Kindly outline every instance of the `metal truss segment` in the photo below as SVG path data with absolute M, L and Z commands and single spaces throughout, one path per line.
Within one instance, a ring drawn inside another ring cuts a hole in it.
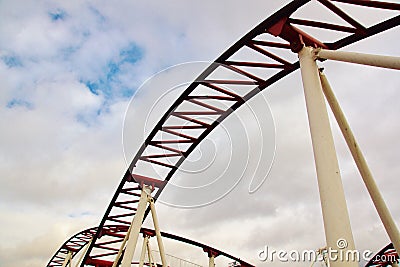
M 221 93 L 232 97 L 238 101 L 242 100 L 240 96 L 222 88 L 213 84 L 210 82 L 202 81 L 201 84 L 210 88 Z
M 149 159 L 145 157 L 141 157 L 140 160 L 144 161 L 158 165 L 169 168 L 174 169 L 175 167 L 176 166 L 168 164 L 158 161 Z
M 190 140 L 195 141 L 197 140 L 197 138 L 181 133 L 168 129 L 162 128 L 161 130 L 167 133 L 180 137 Z M 166 154 L 165 157 L 170 157 L 181 156 L 181 154 L 177 153 L 173 154 Z
M 239 68 L 235 67 L 234 67 L 231 65 L 223 64 L 224 67 L 249 78 L 260 83 L 264 80 L 254 75 Z
M 224 62 L 228 65 L 243 66 L 251 67 L 266 68 L 283 69 L 287 68 L 287 65 L 281 64 L 262 63 L 260 62 L 247 62 L 229 61 Z
M 119 250 L 115 248 L 102 245 L 96 244 L 96 248 L 98 248 L 111 251 L 119 251 Z
M 221 114 L 225 111 L 216 107 L 202 102 L 198 100 L 197 101 L 195 97 L 192 97 L 187 100 L 188 101 L 195 104 L 212 110 L 220 114 Z M 204 97 L 201 99 L 212 99 L 210 98 Z M 215 98 L 213 99 L 222 100 L 221 97 L 219 98 Z M 227 99 L 231 99 L 233 98 L 229 98 Z
M 172 125 L 174 126 L 167 125 L 169 126 L 164 126 L 160 129 L 169 129 L 167 130 L 172 129 L 181 129 L 179 130 L 188 129 L 204 129 L 207 127 L 200 125 Z M 195 98 L 197 97 L 192 97 Z M 207 95 L 206 97 L 208 97 Z
M 399 263 L 399 256 L 394 247 L 392 243 L 390 243 L 378 252 L 365 266 L 366 267 L 379 267 L 394 266 L 393 263 Z
M 239 85 L 256 85 L 260 84 L 260 83 L 256 81 L 240 80 L 224 80 L 220 79 L 222 80 L 204 80 L 204 82 L 214 84 L 218 84 Z
M 132 223 L 130 222 L 121 220 L 113 218 L 108 217 L 107 219 L 108 221 L 112 221 L 118 223 L 120 223 L 125 225 L 129 225 Z
M 123 241 L 123 238 L 119 238 L 121 239 L 111 240 L 113 241 L 101 242 L 96 245 L 98 246 L 102 246 L 111 244 L 115 244 L 115 243 Z
M 108 253 L 97 254 L 90 257 L 92 258 L 93 259 L 94 259 L 107 256 L 117 255 L 118 252 L 110 252 Z
M 210 127 L 210 124 L 208 124 L 197 119 L 188 117 L 188 116 L 178 113 L 175 112 L 171 114 L 171 115 L 182 119 L 187 121 L 192 122 L 205 127 L 207 128 Z M 153 143 L 158 142 L 160 141 L 151 141 Z
M 255 45 L 265 46 L 270 47 L 286 49 L 290 49 L 290 44 L 288 43 L 282 43 L 266 41 L 258 40 L 252 40 L 249 42 Z
M 357 29 L 360 33 L 365 34 L 367 29 L 357 21 L 350 16 L 335 5 L 330 1 L 328 0 L 318 0 L 319 2 L 328 8 L 344 20 Z
M 180 157 L 183 155 L 180 153 L 175 153 L 171 154 L 155 154 L 143 156 L 140 158 L 148 158 L 146 159 L 155 158 L 161 158 L 176 157 Z
M 357 29 L 356 28 L 339 25 L 328 23 L 316 21 L 307 20 L 292 18 L 291 17 L 288 21 L 289 23 L 297 25 L 302 25 L 306 26 L 319 28 L 336 31 L 352 33 L 356 33 Z
M 260 53 L 280 63 L 284 65 L 291 65 L 291 63 L 285 60 L 280 57 L 279 57 L 272 53 L 252 43 L 248 43 L 247 46 Z
M 392 10 L 396 10 L 400 11 L 400 4 L 398 3 L 394 3 L 378 1 L 368 0 L 333 0 L 331 1 L 338 2 L 362 6 L 374 8 Z
M 355 42 L 377 34 L 382 32 L 383 31 L 393 28 L 399 25 L 400 23 L 400 15 L 397 16 L 392 18 L 372 26 L 367 30 L 367 35 L 363 35 L 355 34 L 344 38 L 330 44 L 329 45 L 329 49 L 335 50 L 346 46 Z

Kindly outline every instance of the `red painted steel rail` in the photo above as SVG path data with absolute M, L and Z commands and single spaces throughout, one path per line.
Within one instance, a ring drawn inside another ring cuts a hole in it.
M 290 3 L 262 22 L 224 52 L 221 56 L 193 81 L 159 121 L 140 148 L 123 177 L 98 227 L 81 267 L 92 265 L 94 261 L 109 261 L 116 257 L 126 231 L 119 232 L 118 237 L 107 231 L 106 225 L 117 224 L 123 226 L 129 226 L 135 214 L 142 183 L 153 185 L 155 189 L 153 196 L 156 201 L 165 186 L 188 156 L 211 131 L 233 112 L 254 96 L 299 68 L 299 63 L 295 54 L 304 45 L 336 50 L 400 25 L 400 4 L 366 0 L 295 0 Z M 362 14 L 371 13 L 367 16 L 375 17 L 374 12 L 385 10 L 394 12 L 386 18 L 371 25 L 365 25 L 353 17 L 351 11 L 359 9 Z M 311 10 L 307 14 L 314 14 L 313 5 L 319 5 L 336 19 L 331 20 L 327 18 L 321 21 L 298 15 L 298 11 Z M 143 173 L 140 166 L 159 170 L 166 175 L 151 176 Z M 324 39 L 327 33 L 331 37 L 335 37 L 333 41 Z

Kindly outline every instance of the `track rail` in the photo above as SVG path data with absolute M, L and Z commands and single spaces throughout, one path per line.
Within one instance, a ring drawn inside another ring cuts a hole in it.
M 193 81 L 159 121 L 140 148 L 124 175 L 99 225 L 82 263 L 81 267 L 92 264 L 93 260 L 102 261 L 110 261 L 115 257 L 122 242 L 121 235 L 125 236 L 126 232 L 120 232 L 118 237 L 112 235 L 106 229 L 106 225 L 117 224 L 121 226 L 129 226 L 135 214 L 142 183 L 155 186 L 153 197 L 156 201 L 165 186 L 189 155 L 211 131 L 233 112 L 254 96 L 299 68 L 299 64 L 295 53 L 299 51 L 303 45 L 335 50 L 395 27 L 400 24 L 400 4 L 366 0 L 294 0 L 258 25 L 225 51 L 221 56 Z M 382 10 L 393 11 L 393 15 L 371 25 L 366 25 L 352 17 L 351 11 L 345 11 L 347 7 L 360 8 L 361 12 L 371 12 L 370 16 Z M 310 18 L 297 16 L 297 11 L 311 8 L 311 4 L 317 4 L 337 19 L 320 21 Z M 337 39 L 331 41 L 325 40 L 321 31 Z M 149 168 L 157 171 L 157 175 L 145 173 Z
M 365 266 L 366 267 L 381 267 L 392 266 L 392 263 L 396 261 L 398 262 L 399 260 L 399 256 L 396 252 L 392 243 L 390 243 L 375 255 Z
M 69 252 L 73 252 L 72 258 L 76 256 L 90 241 L 95 235 L 97 231 L 98 227 L 92 227 L 84 230 L 76 234 L 66 241 L 59 249 L 50 260 L 46 267 L 55 267 L 62 266 Z M 196 247 L 201 248 L 206 252 L 208 251 L 212 251 L 214 255 L 219 255 L 224 256 L 234 261 L 238 262 L 243 266 L 250 267 L 254 267 L 254 266 L 243 260 L 227 253 L 196 241 L 191 240 L 187 238 L 164 232 L 161 232 L 162 237 L 166 238 L 191 245 Z M 114 225 L 112 226 L 107 226 L 103 227 L 104 231 L 111 235 L 124 239 L 123 233 L 127 232 L 128 226 Z M 112 266 L 113 262 L 111 261 L 91 260 L 90 263 L 96 266 Z M 155 236 L 155 230 L 146 228 L 141 228 L 141 233 L 145 234 L 149 236 Z

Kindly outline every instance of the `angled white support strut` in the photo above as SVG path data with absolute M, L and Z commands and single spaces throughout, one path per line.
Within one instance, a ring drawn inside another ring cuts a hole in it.
M 165 251 L 161 235 L 161 233 L 159 225 L 158 218 L 155 207 L 154 202 L 153 198 L 149 199 L 149 203 L 151 210 L 152 217 L 156 235 L 157 240 L 159 248 L 160 256 L 162 263 L 163 267 L 167 267 L 167 263 L 166 258 Z
M 321 70 L 320 77 L 323 91 L 339 126 L 359 171 L 382 222 L 388 235 L 396 250 L 396 251 L 400 252 L 400 234 L 398 229 L 382 196 L 370 170 L 363 154 L 358 144 L 342 110 L 324 73 Z
M 83 252 L 79 258 L 75 266 L 76 267 L 80 266 L 80 265 L 82 262 L 83 258 L 87 251 L 93 240 L 93 238 L 91 238 L 89 242 L 86 244 Z
M 395 69 L 400 70 L 400 57 L 395 57 L 379 55 L 373 55 L 360 53 L 339 51 L 335 50 L 330 50 L 318 48 L 314 49 L 315 57 L 322 59 L 327 59 L 346 62 L 365 65 L 380 67 L 384 68 Z
M 355 249 L 345 197 L 332 134 L 320 81 L 318 68 L 314 56 L 313 48 L 307 47 L 303 47 L 299 54 L 301 72 L 308 115 L 315 162 L 317 173 L 317 177 L 321 203 L 327 246 L 332 249 L 337 249 L 344 253 Z M 346 266 L 358 267 L 357 261 L 348 261 L 332 260 L 329 265 L 333 267 Z M 345 239 L 347 246 L 343 248 L 337 246 L 338 240 Z
M 147 244 L 149 237 L 146 235 L 145 234 L 143 241 L 142 249 L 139 263 L 139 267 L 143 267 L 144 266 L 144 262 L 147 249 Z M 150 258 L 149 261 L 150 263 Z
M 72 251 L 68 251 L 68 253 L 62 265 L 62 267 L 66 267 L 69 262 L 71 266 L 72 255 Z
M 139 234 L 143 221 L 145 212 L 148 204 L 149 204 L 151 211 L 156 235 L 163 267 L 167 267 L 166 257 L 164 247 L 161 236 L 161 232 L 159 227 L 158 218 L 156 212 L 153 198 L 151 196 L 151 187 L 143 185 L 143 187 L 137 210 L 130 227 L 121 246 L 117 256 L 113 263 L 113 267 L 115 267 L 118 262 L 123 250 L 125 249 L 125 252 L 121 262 L 121 267 L 131 267 L 133 257 L 135 252 Z M 149 245 L 148 238 L 149 237 L 145 238 L 143 245 L 147 244 L 147 250 L 149 250 Z M 142 247 L 142 252 L 140 261 L 143 263 L 144 252 Z M 149 258 L 150 265 L 152 260 Z M 150 254 L 152 252 L 148 251 Z
M 124 255 L 121 263 L 121 267 L 131 267 L 131 263 L 134 255 L 139 234 L 144 217 L 145 212 L 147 207 L 148 197 L 151 193 L 151 187 L 143 186 L 140 199 L 139 201 L 137 210 L 132 223 L 128 238 Z M 117 260 L 113 263 L 117 262 Z

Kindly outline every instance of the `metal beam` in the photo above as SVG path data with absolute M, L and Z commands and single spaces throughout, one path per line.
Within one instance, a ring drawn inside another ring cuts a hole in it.
M 147 243 L 149 238 L 148 235 L 144 235 L 144 237 L 142 247 L 140 259 L 139 263 L 139 267 L 143 267 L 145 258 L 145 256 L 147 248 Z M 150 263 L 150 260 L 149 261 Z
M 358 64 L 386 68 L 400 70 L 400 57 L 396 57 L 379 55 L 374 55 L 361 53 L 330 50 L 319 48 L 314 49 L 315 56 L 319 59 L 327 59 Z
M 400 233 L 383 198 L 377 185 L 369 168 L 365 158 L 358 144 L 343 112 L 326 77 L 325 74 L 320 71 L 320 78 L 323 91 L 339 126 L 359 171 L 377 211 L 385 228 L 388 235 L 396 250 L 396 251 L 400 251 Z
M 159 225 L 158 218 L 155 207 L 153 198 L 149 200 L 151 211 L 152 216 L 157 240 L 160 254 L 161 260 L 163 267 L 168 267 L 166 260 L 166 258 L 164 246 L 162 240 L 161 233 Z
M 70 262 L 72 258 L 72 251 L 68 251 L 68 253 L 62 265 L 62 267 L 66 267 L 69 262 L 70 264 Z
M 143 186 L 136 214 L 133 219 L 131 227 L 132 228 L 129 235 L 123 258 L 122 257 L 121 267 L 131 267 L 131 264 L 136 247 L 137 242 L 139 234 L 144 217 L 145 212 L 147 207 L 148 198 L 151 193 L 151 188 L 145 185 Z
M 327 246 L 333 249 L 339 249 L 345 253 L 349 250 L 355 249 L 345 197 L 332 134 L 323 94 L 319 77 L 318 68 L 314 58 L 313 48 L 309 47 L 303 47 L 299 54 L 301 72 L 303 83 L 308 116 L 317 174 L 318 183 L 324 223 Z M 348 266 L 358 267 L 357 261 L 343 262 L 332 260 L 331 267 Z M 347 243 L 347 247 L 338 247 L 337 244 L 339 239 L 345 239 Z

